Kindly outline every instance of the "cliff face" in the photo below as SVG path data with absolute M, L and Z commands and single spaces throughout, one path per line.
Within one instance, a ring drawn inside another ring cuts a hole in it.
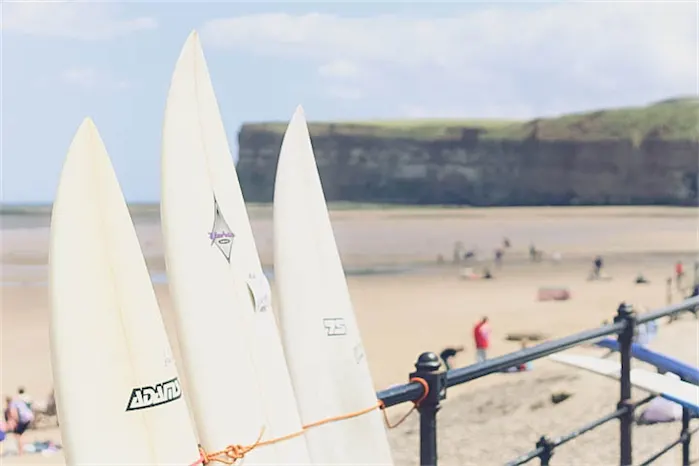
M 638 132 L 632 132 L 633 137 L 595 139 L 594 134 L 576 135 L 567 140 L 546 135 L 547 125 L 534 121 L 518 127 L 514 138 L 511 133 L 500 138 L 483 128 L 470 127 L 451 128 L 435 138 L 393 137 L 372 133 L 372 127 L 353 126 L 351 131 L 340 125 L 309 125 L 315 153 L 327 200 L 411 204 L 510 205 L 643 204 L 696 205 L 699 147 L 696 138 L 670 138 L 656 130 L 646 132 L 640 138 Z M 239 134 L 239 151 L 238 173 L 246 200 L 250 202 L 268 202 L 272 200 L 276 165 L 284 129 L 267 125 L 244 125 Z

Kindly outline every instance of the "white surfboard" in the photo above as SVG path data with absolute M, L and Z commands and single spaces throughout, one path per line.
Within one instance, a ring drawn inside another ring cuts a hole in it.
M 50 288 L 51 310 L 50 331 L 53 373 L 63 446 L 68 465 L 119 464 L 123 465 L 164 464 L 191 465 L 199 458 L 196 438 L 156 299 L 131 218 L 105 148 L 93 122 L 86 118 L 75 135 L 64 164 L 52 214 L 50 249 Z
M 167 103 L 163 133 L 161 213 L 168 278 L 178 325 L 178 333 L 190 391 L 190 398 L 202 444 L 207 451 L 220 450 L 231 444 L 252 445 L 264 428 L 262 440 L 273 439 L 302 431 L 301 423 L 271 303 L 271 292 L 260 263 L 240 187 L 205 60 L 197 34 L 193 32 L 186 41 L 174 71 Z M 245 464 L 307 464 L 309 460 L 305 438 L 301 435 L 275 444 L 257 448 L 247 455 Z
M 641 369 L 630 369 L 631 384 L 650 393 L 655 394 L 686 407 L 699 413 L 699 387 L 682 381 L 673 379 L 660 374 Z M 555 354 L 548 357 L 553 361 L 583 369 L 619 380 L 621 367 L 620 363 L 589 356 L 562 354 Z
M 308 424 L 376 406 L 377 400 L 332 229 L 303 111 L 300 106 L 290 121 L 283 140 L 277 169 L 274 199 L 274 246 L 275 279 L 279 294 L 279 311 L 283 342 L 303 424 Z M 311 458 L 315 464 L 393 464 L 382 414 L 376 409 L 364 415 L 312 428 L 306 432 Z

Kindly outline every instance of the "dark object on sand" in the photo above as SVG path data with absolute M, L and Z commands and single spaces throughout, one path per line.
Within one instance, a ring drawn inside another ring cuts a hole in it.
M 537 249 L 532 243 L 529 248 L 529 256 L 531 261 L 535 262 L 539 262 L 542 260 L 543 256 L 543 251 Z
M 507 334 L 505 339 L 508 341 L 541 341 L 547 339 L 548 337 L 547 335 L 537 332 L 527 333 L 523 332 L 521 333 L 511 333 Z
M 636 284 L 647 284 L 651 282 L 641 273 L 639 273 L 636 278 L 635 281 Z
M 551 396 L 551 402 L 554 404 L 558 404 L 564 401 L 572 396 L 572 394 L 567 392 L 556 392 L 558 393 L 553 393 Z
M 571 295 L 570 291 L 566 288 L 558 287 L 549 287 L 545 288 L 539 288 L 537 298 L 538 301 L 564 301 L 570 299 Z
M 457 347 L 448 347 L 441 351 L 440 357 L 444 363 L 447 370 L 451 370 L 451 366 L 449 362 L 450 359 L 460 352 L 464 351 L 464 346 L 459 346 Z
M 495 250 L 495 263 L 497 267 L 500 267 L 502 265 L 502 261 L 504 254 L 504 253 L 503 249 L 499 248 Z

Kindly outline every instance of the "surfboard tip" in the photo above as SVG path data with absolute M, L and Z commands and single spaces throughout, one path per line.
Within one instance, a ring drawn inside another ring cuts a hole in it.
M 93 120 L 89 115 L 83 119 L 76 132 L 74 136 L 74 140 L 80 137 L 89 137 L 99 133 L 95 124 Z
M 81 123 L 80 128 L 89 128 L 87 127 L 95 128 L 96 126 L 91 116 L 87 116 L 85 117 L 84 117 Z
M 303 108 L 301 104 L 299 104 L 296 108 L 294 114 L 292 118 L 292 120 L 296 120 L 300 118 L 304 120 L 305 120 L 305 113 Z
M 197 49 L 201 50 L 201 45 L 200 38 L 199 34 L 196 29 L 192 29 L 187 37 L 182 49 L 182 53 L 189 49 L 190 50 L 192 49 L 197 50 Z

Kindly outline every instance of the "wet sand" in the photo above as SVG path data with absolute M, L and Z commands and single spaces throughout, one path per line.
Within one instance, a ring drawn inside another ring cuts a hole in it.
M 675 260 L 684 260 L 688 284 L 692 279 L 692 265 L 697 255 L 697 210 L 670 208 L 505 208 L 501 209 L 432 209 L 346 210 L 333 212 L 333 224 L 346 269 L 353 271 L 348 281 L 377 390 L 406 380 L 418 353 L 440 350 L 447 346 L 464 345 L 467 350 L 452 361 L 456 367 L 474 362 L 471 327 L 480 316 L 489 315 L 493 329 L 492 356 L 517 350 L 519 345 L 504 340 L 509 332 L 542 332 L 553 338 L 591 327 L 612 319 L 619 303 L 626 300 L 640 310 L 666 305 L 666 278 L 672 275 Z M 493 375 L 451 390 L 439 415 L 440 459 L 443 465 L 499 465 L 533 448 L 540 435 L 561 435 L 616 408 L 618 383 L 546 361 L 536 361 L 530 373 Z M 36 398 L 43 397 L 51 388 L 46 264 L 49 232 L 47 218 L 3 218 L 2 243 L 2 375 L 0 385 L 3 394 L 12 392 L 22 383 Z M 556 450 L 555 464 L 618 464 L 618 423 L 613 422 Z M 156 282 L 155 289 L 178 358 L 167 286 L 162 280 L 164 268 L 157 215 L 135 216 L 141 244 Z M 652 347 L 696 365 L 699 361 L 696 320 L 689 316 L 669 326 L 663 323 Z M 418 465 L 417 415 L 389 433 L 397 465 Z M 635 462 L 663 446 L 679 433 L 680 423 L 634 429 Z M 458 266 L 451 264 L 454 242 L 479 251 L 482 261 L 469 264 L 477 270 L 488 264 L 497 278 L 493 280 L 461 281 Z M 268 207 L 250 209 L 262 262 L 271 266 L 271 221 Z M 569 287 L 573 299 L 563 302 L 536 302 L 537 289 L 543 286 Z M 586 281 L 594 255 L 603 254 L 611 281 Z M 3 458 L 3 464 L 63 463 L 62 454 L 46 457 L 36 455 Z M 540 264 L 528 261 L 529 242 L 549 253 L 559 251 L 564 259 L 556 264 L 545 255 Z M 512 241 L 501 269 L 495 268 L 490 261 L 504 235 Z M 574 396 L 559 405 L 549 403 L 551 391 L 568 390 Z M 33 438 L 61 440 L 57 428 L 30 432 Z M 656 464 L 679 464 L 678 447 Z M 640 271 L 651 281 L 647 285 L 635 285 L 633 280 Z M 369 269 L 402 270 L 398 273 L 367 274 Z M 398 417 L 407 407 L 389 409 L 390 417 Z M 675 291 L 672 298 L 676 302 L 683 294 Z M 441 254 L 445 264 L 436 263 Z

